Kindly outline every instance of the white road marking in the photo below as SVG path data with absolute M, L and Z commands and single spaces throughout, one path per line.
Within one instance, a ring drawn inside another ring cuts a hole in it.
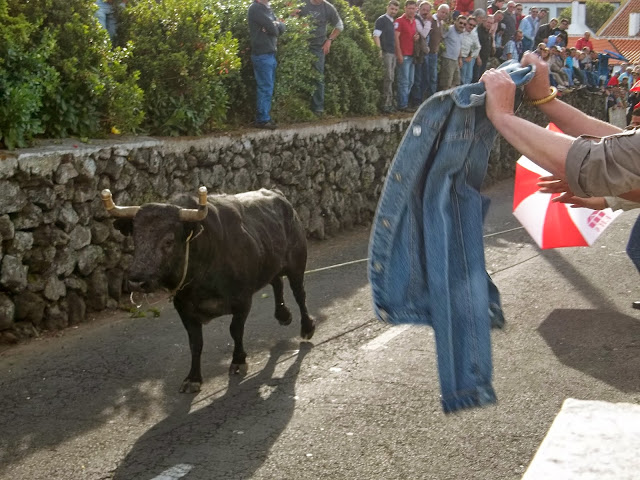
M 159 475 L 150 480 L 176 480 L 185 476 L 193 467 L 192 465 L 184 464 L 179 464 L 163 472 Z
M 409 329 L 412 326 L 410 325 L 393 326 L 385 332 L 361 347 L 364 350 L 375 350 L 380 348 L 397 336 Z

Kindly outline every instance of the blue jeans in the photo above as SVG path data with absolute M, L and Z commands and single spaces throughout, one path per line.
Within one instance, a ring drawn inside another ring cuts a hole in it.
M 397 65 L 397 73 L 398 107 L 400 109 L 406 108 L 408 105 L 409 93 L 414 81 L 414 70 L 415 70 L 412 56 L 403 56 L 403 63 Z
M 436 93 L 438 90 L 437 86 L 438 82 L 438 68 L 437 70 L 438 62 L 438 57 L 437 53 L 430 53 L 427 55 L 428 59 L 428 67 L 427 77 L 428 83 L 426 95 L 429 97 Z
M 631 231 L 626 249 L 627 254 L 634 264 L 639 273 L 640 271 L 640 215 L 636 221 Z
M 311 103 L 311 110 L 317 114 L 324 112 L 324 78 L 325 56 L 322 48 L 312 47 L 311 51 L 317 58 L 313 66 L 320 75 L 316 83 L 316 88 L 312 96 Z
M 428 87 L 429 57 L 426 54 L 422 63 L 415 65 L 414 78 L 413 86 L 410 93 L 410 103 L 415 106 L 421 105 Z
M 523 36 L 522 42 L 523 52 L 529 51 L 533 51 L 534 50 L 533 46 L 534 42 L 534 40 L 524 37 Z
M 270 115 L 275 79 L 275 75 L 277 63 L 275 53 L 267 53 L 269 54 L 255 55 L 251 56 L 257 88 L 256 91 L 256 122 L 261 123 L 267 122 L 271 119 Z
M 480 192 L 496 130 L 486 116 L 484 107 L 485 91 L 482 82 L 441 92 L 425 102 L 412 119 L 389 169 L 377 209 L 370 238 L 368 270 L 375 314 L 383 320 L 395 324 L 406 323 L 428 325 L 434 328 L 443 408 L 445 412 L 492 403 L 497 400 L 491 383 L 492 369 L 490 327 L 502 325 L 503 320 L 498 292 L 490 280 L 485 268 L 482 226 L 487 205 Z M 500 67 L 507 69 L 518 87 L 533 78 L 532 68 L 521 68 L 516 61 Z
M 103 0 L 96 0 L 96 2 L 98 9 L 95 14 L 97 19 L 104 29 L 106 29 L 108 33 L 111 40 L 113 41 L 115 37 L 117 28 L 114 10 L 112 4 L 104 2 Z
M 477 59 L 473 58 L 468 62 L 463 58 L 461 71 L 460 73 L 461 77 L 461 84 L 468 84 L 472 83 L 474 67 Z

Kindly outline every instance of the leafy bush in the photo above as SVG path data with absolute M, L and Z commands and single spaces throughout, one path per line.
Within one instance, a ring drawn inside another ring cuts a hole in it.
M 59 81 L 49 89 L 43 99 L 40 115 L 44 128 L 44 134 L 50 137 L 64 137 L 74 135 L 85 137 L 99 135 L 113 127 L 106 122 L 112 120 L 121 123 L 123 127 L 132 130 L 136 127 L 136 116 L 130 117 L 129 109 L 139 109 L 141 102 L 141 92 L 130 82 L 126 81 L 125 65 L 119 65 L 121 54 L 112 51 L 107 33 L 99 26 L 94 15 L 96 8 L 94 2 L 83 0 L 32 0 L 25 2 L 18 0 L 8 0 L 9 14 L 13 16 L 22 15 L 34 25 L 40 26 L 30 34 L 35 44 L 41 44 L 49 38 L 55 45 L 46 62 L 57 72 Z M 127 97 L 126 110 L 122 110 L 123 105 L 116 98 Z M 108 108 L 121 108 L 117 111 L 109 111 Z
M 314 82 L 318 74 L 311 68 L 315 57 L 309 52 L 308 43 L 310 26 L 307 20 L 291 16 L 299 6 L 291 0 L 274 0 L 270 5 L 277 18 L 284 19 L 286 27 L 284 34 L 279 37 L 278 42 L 276 79 L 272 109 L 272 115 L 277 121 L 292 122 L 312 118 L 310 107 L 310 99 L 315 87 Z M 243 123 L 251 120 L 255 114 L 255 95 L 256 87 L 251 60 L 251 54 L 247 12 L 253 0 L 231 0 L 224 2 L 210 0 L 215 5 L 222 25 L 237 39 L 242 65 L 239 71 L 225 82 L 231 98 L 230 113 L 236 123 Z
M 141 73 L 139 83 L 145 94 L 146 127 L 154 134 L 169 135 L 196 135 L 223 124 L 226 119 L 228 97 L 223 80 L 239 68 L 238 43 L 230 33 L 221 32 L 220 23 L 211 3 L 206 0 L 141 0 L 129 3 L 123 14 L 123 28 L 119 35 L 131 42 L 134 54 L 127 60 L 128 65 Z
M 387 5 L 388 7 L 389 0 L 364 0 L 362 4 L 361 9 L 366 20 L 373 26 L 378 17 L 386 13 Z M 402 14 L 404 2 L 400 2 L 401 4 L 400 10 Z
M 42 35 L 38 41 L 34 41 L 35 33 L 41 26 L 37 23 L 29 23 L 23 15 L 10 15 L 7 0 L 0 0 L 0 143 L 9 148 L 24 147 L 33 136 L 44 132 L 44 127 L 39 116 L 45 94 L 56 88 L 59 79 L 57 73 L 47 63 L 55 45 L 50 35 Z
M 325 76 L 325 110 L 332 115 L 358 114 L 375 114 L 380 94 L 379 81 L 382 75 L 382 69 L 377 49 L 372 38 L 371 27 L 358 7 L 351 6 L 344 0 L 332 0 L 344 22 L 344 29 L 337 41 L 332 43 L 330 54 L 326 57 Z

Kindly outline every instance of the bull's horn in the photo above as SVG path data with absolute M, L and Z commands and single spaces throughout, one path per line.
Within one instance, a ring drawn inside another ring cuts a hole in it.
M 104 189 L 101 193 L 101 198 L 106 209 L 109 214 L 114 217 L 127 218 L 132 218 L 136 215 L 140 208 L 139 206 L 124 206 L 120 207 L 115 205 L 112 199 L 112 195 L 109 189 Z
M 199 209 L 180 209 L 180 220 L 182 221 L 195 222 L 203 220 L 207 215 L 208 211 L 207 204 L 207 187 L 202 186 L 198 189 L 199 205 Z

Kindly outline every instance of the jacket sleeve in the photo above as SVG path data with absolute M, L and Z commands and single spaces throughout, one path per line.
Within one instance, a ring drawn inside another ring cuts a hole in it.
M 573 143 L 569 150 L 566 161 L 566 179 L 571 189 L 576 195 L 584 197 L 591 196 L 616 196 L 634 190 L 640 189 L 640 130 L 631 130 L 601 138 L 584 136 L 578 137 Z

